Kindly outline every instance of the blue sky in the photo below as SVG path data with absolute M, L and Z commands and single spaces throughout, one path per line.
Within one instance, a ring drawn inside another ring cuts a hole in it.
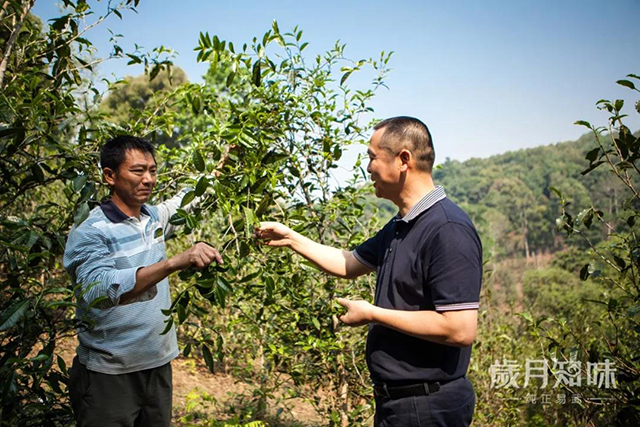
M 124 35 L 123 44 L 132 46 L 134 41 L 148 48 L 163 44 L 180 53 L 175 63 L 186 71 L 191 81 L 199 81 L 207 66 L 196 63 L 194 50 L 200 30 L 240 45 L 267 31 L 275 18 L 284 32 L 298 25 L 303 31 L 311 54 L 329 49 L 338 38 L 347 45 L 346 56 L 355 59 L 378 56 L 381 51 L 394 51 L 388 83 L 389 90 L 382 89 L 372 104 L 377 118 L 408 114 L 420 118 L 430 127 L 435 143 L 437 163 L 448 157 L 459 160 L 490 155 L 523 148 L 575 139 L 587 130 L 572 124 L 581 118 L 600 125 L 605 124 L 607 115 L 595 109 L 594 103 L 601 98 L 623 98 L 627 100 L 627 113 L 634 117 L 627 124 L 635 130 L 640 128 L 639 116 L 632 107 L 640 95 L 617 85 L 615 81 L 630 73 L 640 74 L 640 0 L 472 1 L 333 1 L 313 2 L 291 1 L 261 1 L 141 0 L 137 13 L 125 13 L 122 22 L 115 18 L 89 34 L 90 39 L 107 54 L 108 29 Z M 119 76 L 139 74 L 142 70 L 126 66 L 124 62 L 105 64 L 100 72 Z M 33 11 L 45 20 L 57 14 L 54 0 L 38 0 Z M 106 1 L 95 5 L 97 12 L 105 10 Z

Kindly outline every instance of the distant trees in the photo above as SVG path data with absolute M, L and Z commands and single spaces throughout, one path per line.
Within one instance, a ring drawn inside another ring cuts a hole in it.
M 171 105 L 165 105 L 167 94 L 188 81 L 186 74 L 181 68 L 175 66 L 170 68 L 163 69 L 151 80 L 149 74 L 144 74 L 134 77 L 128 76 L 112 86 L 100 105 L 99 110 L 107 115 L 105 119 L 121 126 L 125 125 L 134 117 L 142 111 L 147 110 L 155 111 L 156 115 L 160 117 L 169 114 L 176 115 L 181 114 Z M 146 136 L 156 144 L 161 144 L 169 146 L 176 146 L 181 128 L 176 126 L 171 134 L 166 134 L 161 130 L 157 130 Z
M 616 222 L 617 213 L 623 209 L 623 200 L 619 195 L 623 190 L 624 185 L 613 180 L 605 171 L 595 170 L 592 176 L 583 177 L 581 173 L 584 168 L 582 162 L 590 144 L 594 143 L 593 136 L 587 134 L 576 141 L 516 151 L 483 159 L 473 159 L 463 162 L 447 160 L 434 172 L 434 179 L 444 186 L 450 197 L 462 204 L 469 210 L 481 233 L 487 252 L 507 256 L 516 255 L 530 257 L 533 252 L 553 252 L 563 249 L 567 244 L 583 245 L 576 238 L 566 241 L 560 237 L 554 225 L 560 211 L 550 187 L 561 189 L 567 200 L 576 205 L 584 205 L 600 202 L 606 207 L 605 214 L 611 224 Z M 603 227 L 586 231 L 595 243 L 607 237 L 608 231 Z

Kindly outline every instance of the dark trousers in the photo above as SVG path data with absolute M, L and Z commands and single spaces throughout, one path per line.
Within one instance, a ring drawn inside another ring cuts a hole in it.
M 440 390 L 427 396 L 414 396 L 397 399 L 390 399 L 376 396 L 376 411 L 374 425 L 378 427 L 424 427 L 439 426 L 448 427 L 469 426 L 472 420 L 476 399 L 472 384 L 465 376 L 441 385 Z
M 170 363 L 160 367 L 126 374 L 110 375 L 87 370 L 85 365 L 81 364 L 76 356 L 73 361 L 73 365 L 70 371 L 70 377 L 69 386 L 71 405 L 75 415 L 78 427 L 123 427 L 170 426 L 172 405 L 172 372 Z

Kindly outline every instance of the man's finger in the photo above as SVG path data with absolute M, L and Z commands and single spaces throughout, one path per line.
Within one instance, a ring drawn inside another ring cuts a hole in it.
M 218 264 L 223 264 L 223 260 L 221 255 L 218 250 L 214 249 L 214 257 Z
M 343 298 L 337 298 L 336 301 L 341 305 L 346 308 L 348 308 L 351 301 Z

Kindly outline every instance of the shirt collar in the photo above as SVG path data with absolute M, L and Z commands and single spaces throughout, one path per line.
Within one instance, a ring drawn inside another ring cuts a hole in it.
M 120 210 L 114 202 L 110 199 L 100 204 L 100 207 L 105 215 L 111 222 L 115 223 L 119 223 L 124 221 L 130 218 L 130 217 Z M 150 214 L 145 204 L 141 208 L 141 213 L 150 216 Z
M 414 219 L 422 213 L 427 210 L 440 200 L 447 198 L 443 187 L 441 186 L 437 186 L 428 193 L 411 208 L 404 217 L 401 218 L 399 213 L 395 216 L 396 220 L 400 220 L 407 223 Z

